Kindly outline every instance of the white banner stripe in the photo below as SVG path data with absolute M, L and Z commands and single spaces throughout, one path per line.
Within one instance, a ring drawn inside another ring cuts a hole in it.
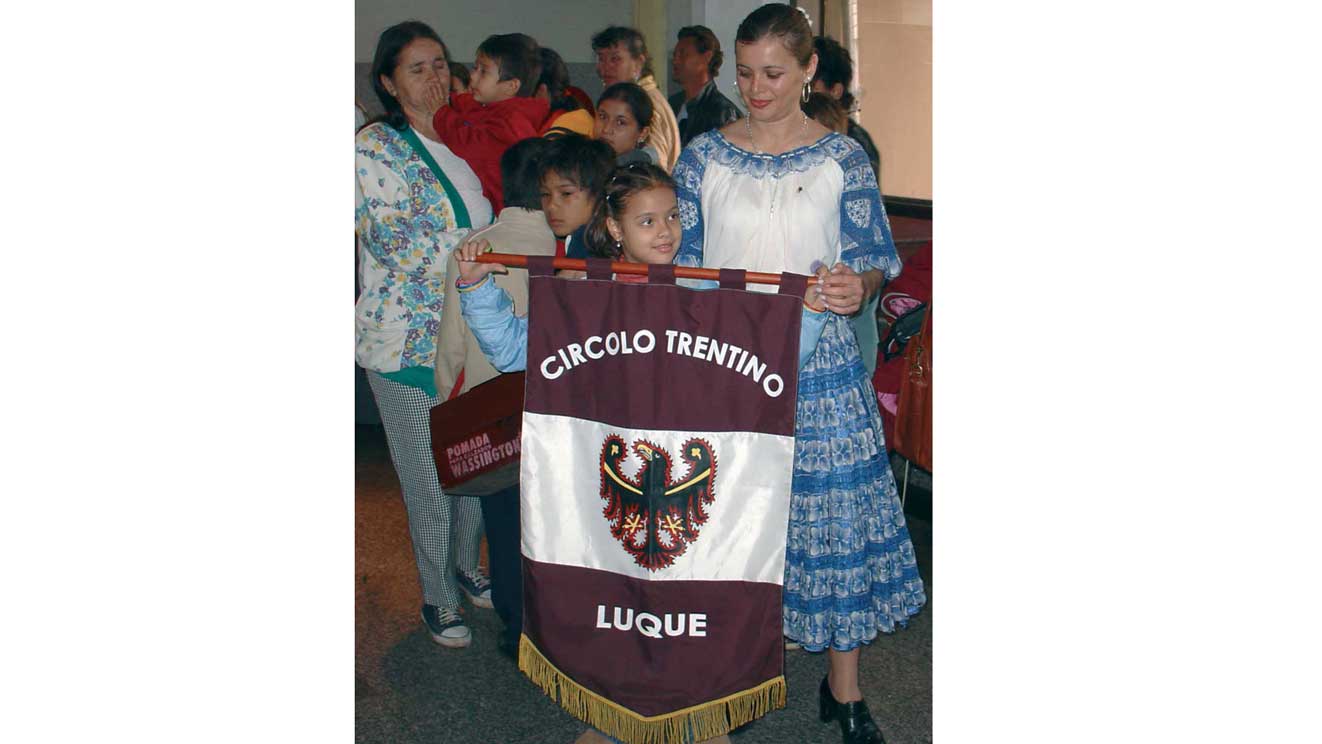
M 522 553 L 533 560 L 603 570 L 646 580 L 730 580 L 782 584 L 784 555 L 794 438 L 748 432 L 704 432 L 625 429 L 579 418 L 525 413 L 522 432 L 521 491 Z M 629 455 L 619 464 L 625 480 L 636 478 L 643 462 L 634 449 L 637 440 L 650 441 L 669 454 L 671 460 L 670 483 L 684 481 L 693 475 L 679 453 L 682 445 L 695 436 L 709 443 L 716 462 L 713 503 L 706 508 L 709 519 L 698 528 L 700 534 L 670 566 L 653 572 L 641 566 L 612 534 L 603 510 L 607 503 L 600 495 L 602 446 L 610 434 L 621 436 Z

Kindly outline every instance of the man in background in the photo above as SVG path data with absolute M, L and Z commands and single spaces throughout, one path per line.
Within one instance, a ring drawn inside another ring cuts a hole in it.
M 668 101 L 678 120 L 681 146 L 687 146 L 691 139 L 704 132 L 719 128 L 742 116 L 734 104 L 718 90 L 714 79 L 718 74 L 723 58 L 718 39 L 708 27 L 698 25 L 684 27 L 678 33 L 678 40 L 672 56 L 672 77 L 683 89 L 669 97 Z

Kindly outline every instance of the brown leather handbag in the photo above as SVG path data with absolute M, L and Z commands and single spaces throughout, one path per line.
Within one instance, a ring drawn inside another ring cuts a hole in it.
M 485 496 L 518 483 L 519 477 L 525 373 L 517 372 L 500 375 L 431 409 L 430 427 L 433 454 L 440 482 L 446 494 L 452 495 Z
M 929 302 L 920 332 L 908 340 L 904 353 L 904 371 L 901 378 L 895 423 L 893 447 L 903 456 L 924 470 L 932 473 L 932 400 L 931 305 Z

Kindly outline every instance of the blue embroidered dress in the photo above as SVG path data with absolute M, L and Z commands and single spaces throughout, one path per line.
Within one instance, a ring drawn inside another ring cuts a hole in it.
M 876 401 L 849 319 L 831 313 L 811 358 L 800 371 L 794 463 L 784 589 L 784 633 L 810 650 L 850 650 L 902 625 L 925 604 L 926 598 L 889 463 Z M 714 130 L 695 138 L 682 154 L 675 170 L 684 239 L 675 261 L 679 265 L 810 274 L 813 261 L 845 263 L 858 272 L 877 268 L 893 279 L 901 270 L 874 173 L 864 151 L 853 140 L 832 132 L 811 145 L 776 156 L 746 152 Z

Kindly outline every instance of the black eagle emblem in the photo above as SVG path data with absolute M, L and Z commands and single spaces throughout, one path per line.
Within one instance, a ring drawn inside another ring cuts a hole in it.
M 637 440 L 632 450 L 643 462 L 635 477 L 628 477 L 620 469 L 621 462 L 629 455 L 624 440 L 613 433 L 604 441 L 601 453 L 601 496 L 606 502 L 603 513 L 610 525 L 612 534 L 634 558 L 637 564 L 652 571 L 669 567 L 699 535 L 698 527 L 708 520 L 706 508 L 714 502 L 717 461 L 710 444 L 696 436 L 685 442 L 680 451 L 681 458 L 689 464 L 684 480 L 671 481 L 672 465 L 670 455 L 664 448 L 650 441 Z

